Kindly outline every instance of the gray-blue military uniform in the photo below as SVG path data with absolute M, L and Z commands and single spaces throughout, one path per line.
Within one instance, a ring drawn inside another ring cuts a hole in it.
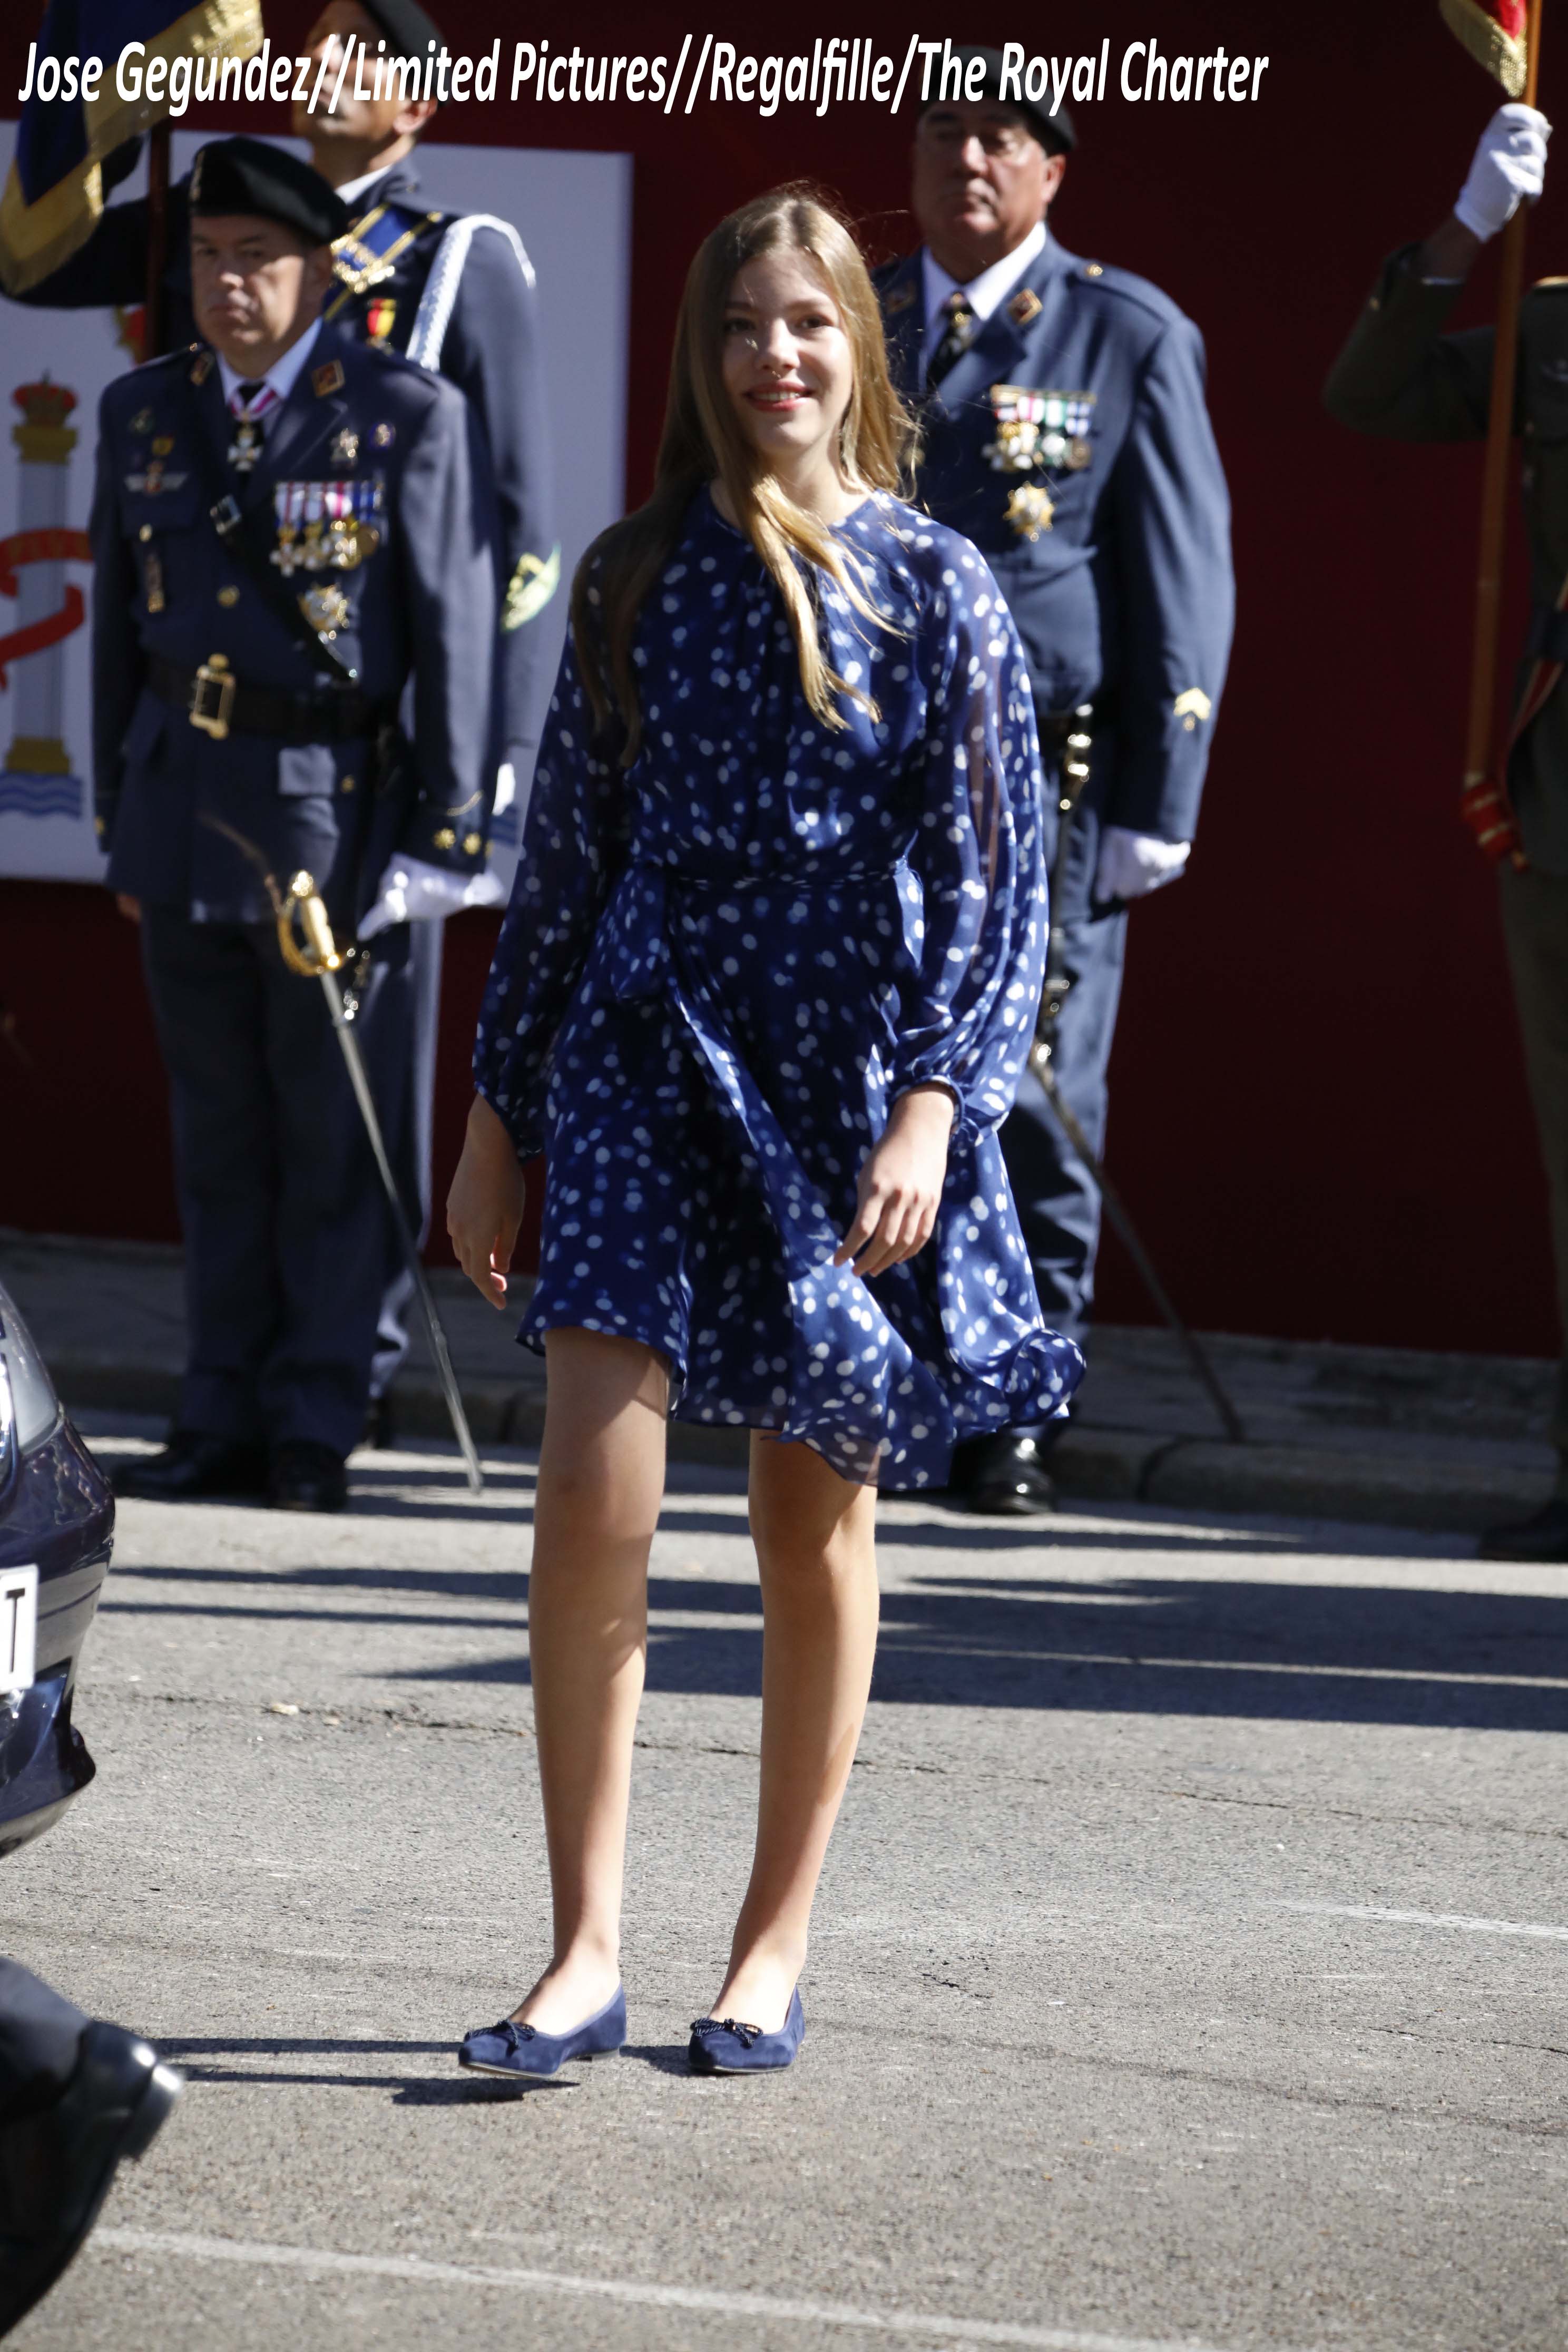
M 111 887 L 142 900 L 144 967 L 171 1083 L 187 1274 L 190 1356 L 179 1425 L 237 1443 L 312 1440 L 345 1455 L 362 1432 L 383 1295 L 397 1267 L 396 1241 L 320 989 L 281 966 L 262 876 L 232 836 L 240 834 L 283 886 L 302 866 L 322 886 L 332 924 L 346 935 L 372 900 L 388 856 L 398 851 L 463 875 L 482 868 L 496 746 L 493 688 L 499 573 L 488 458 L 479 421 L 455 388 L 390 353 L 323 326 L 291 391 L 263 422 L 259 447 L 227 412 L 216 354 L 199 344 L 119 378 L 103 395 L 93 535 L 94 784 Z M 410 927 L 398 924 L 374 940 L 358 1030 L 395 1164 L 411 1204 L 418 1195 Z M 412 742 L 395 724 L 409 677 L 414 681 Z
M 358 196 L 347 232 L 334 242 L 335 287 L 323 313 L 333 327 L 406 355 L 447 376 L 470 400 L 483 424 L 497 504 L 504 588 L 499 647 L 502 755 L 531 761 L 552 678 L 535 622 L 556 590 L 560 572 L 537 297 L 531 267 L 511 225 L 487 215 L 453 213 L 426 204 L 411 160 L 393 166 Z M 140 303 L 145 294 L 147 206 L 141 198 L 110 206 L 80 251 L 18 299 L 37 307 L 74 308 Z M 169 341 L 182 349 L 197 334 L 192 308 L 186 179 L 170 189 L 165 297 Z M 501 834 L 515 839 L 514 813 L 500 819 Z
M 496 846 L 513 847 L 519 837 L 520 803 L 494 812 L 499 765 L 508 763 L 521 789 L 530 776 L 554 666 L 546 659 L 542 614 L 558 588 L 560 568 L 539 308 L 532 268 L 512 226 L 489 215 L 455 213 L 426 203 L 411 160 L 403 160 L 360 194 L 345 232 L 333 242 L 335 286 L 324 315 L 338 331 L 414 358 L 445 376 L 465 395 L 483 427 L 495 502 L 501 584 L 497 655 L 500 710 L 498 763 L 484 782 L 483 833 Z M 110 205 L 81 250 L 20 299 L 43 308 L 139 303 L 145 293 L 147 206 L 141 199 Z M 411 1037 L 420 1209 L 426 1220 L 430 1207 L 431 1131 L 438 1034 L 442 925 L 425 919 L 411 927 L 416 1012 Z M 182 348 L 194 339 L 187 177 L 170 188 L 164 298 L 169 338 Z M 407 1280 L 399 1271 L 387 1293 L 373 1387 L 384 1394 L 406 1348 Z
M 1062 1091 L 1099 1150 L 1105 1135 L 1106 1078 L 1123 969 L 1127 908 L 1092 895 L 1103 827 L 1116 826 L 1180 843 L 1192 839 L 1230 643 L 1234 604 L 1227 492 L 1205 401 L 1203 341 L 1194 327 L 1160 290 L 1131 274 L 1071 255 L 1048 236 L 1043 248 L 929 394 L 921 373 L 928 330 L 920 253 L 877 272 L 894 383 L 921 413 L 925 434 L 916 496 L 935 518 L 967 535 L 985 555 L 1008 601 L 1030 662 L 1046 765 L 1048 862 L 1055 873 L 1059 764 L 1073 713 L 1092 705 L 1090 773 L 1072 824 L 1065 877 L 1049 914 L 1071 985 L 1054 1045 L 1054 1066 Z M 1002 1138 L 1047 1322 L 1081 1340 L 1091 1303 L 1100 1202 L 1033 1077 L 1026 1076 Z

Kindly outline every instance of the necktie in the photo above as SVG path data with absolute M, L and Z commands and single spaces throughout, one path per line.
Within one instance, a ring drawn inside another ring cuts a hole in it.
M 974 316 L 963 289 L 954 289 L 943 306 L 947 323 L 928 364 L 925 381 L 927 390 L 935 389 L 968 345 L 974 324 Z
M 260 420 L 278 404 L 279 396 L 272 385 L 263 381 L 239 383 L 228 398 L 228 409 L 237 421 L 236 438 L 226 453 L 229 463 L 241 474 L 248 474 L 257 462 L 261 447 Z

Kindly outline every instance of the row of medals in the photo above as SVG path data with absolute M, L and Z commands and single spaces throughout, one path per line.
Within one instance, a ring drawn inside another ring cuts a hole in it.
M 377 525 L 351 515 L 320 515 L 300 523 L 280 513 L 277 544 L 268 558 L 287 580 L 298 570 L 314 573 L 328 570 L 351 571 L 378 549 L 382 536 Z M 309 588 L 300 598 L 300 608 L 312 627 L 329 640 L 346 623 L 351 614 L 347 597 L 337 582 Z M 237 471 L 248 475 L 261 455 L 261 436 L 255 421 L 242 417 L 226 457 Z M 351 463 L 357 453 L 357 437 L 352 447 L 334 445 L 333 454 Z M 294 486 L 278 486 L 286 497 Z
M 1091 462 L 1092 445 L 1087 436 L 1052 429 L 1042 432 L 1041 423 L 1029 417 L 996 417 L 996 438 L 982 451 L 995 471 L 1032 474 L 1038 468 L 1062 468 L 1068 471 L 1083 470 Z M 1019 536 L 1032 542 L 1052 527 L 1056 505 L 1045 482 L 1031 480 L 1018 484 L 1010 493 L 1004 519 Z

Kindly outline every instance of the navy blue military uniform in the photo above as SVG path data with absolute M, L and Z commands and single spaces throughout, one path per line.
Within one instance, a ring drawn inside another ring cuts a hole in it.
M 326 304 L 327 321 L 341 333 L 418 359 L 462 391 L 484 431 L 496 509 L 502 589 L 497 651 L 500 712 L 497 762 L 484 780 L 479 831 L 498 843 L 516 843 L 518 806 L 495 811 L 498 775 L 504 762 L 521 785 L 530 773 L 552 676 L 539 619 L 559 583 L 541 329 L 533 271 L 514 227 L 490 216 L 454 213 L 426 205 L 411 160 L 392 166 L 359 195 L 346 231 L 333 242 L 336 289 Z M 147 208 L 144 199 L 110 206 L 82 249 L 19 299 L 48 308 L 139 303 L 145 292 Z M 417 1199 L 425 1220 L 430 1210 L 432 1113 L 438 1034 L 442 933 L 439 922 L 416 922 L 405 942 L 416 1003 L 411 1047 Z M 181 349 L 194 340 L 187 177 L 169 190 L 164 298 L 169 338 Z M 398 1270 L 384 1300 L 372 1389 L 383 1396 L 406 1348 L 407 1277 Z
M 1074 819 L 1064 884 L 1050 911 L 1071 988 L 1061 1015 L 1052 1062 L 1062 1090 L 1098 1150 L 1103 1143 L 1108 1066 L 1124 961 L 1126 906 L 1093 896 L 1102 828 L 1114 825 L 1176 843 L 1192 839 L 1228 652 L 1234 608 L 1227 494 L 1205 403 L 1203 343 L 1194 325 L 1157 289 L 1131 274 L 1069 255 L 1050 238 L 928 395 L 921 385 L 927 323 L 920 253 L 877 272 L 894 383 L 921 413 L 924 436 L 916 496 L 936 519 L 961 530 L 984 552 L 1014 614 L 1030 665 L 1046 760 L 1047 859 L 1055 872 L 1060 755 L 1071 713 L 1093 706 L 1090 775 Z M 1100 1222 L 1100 1198 L 1053 1117 L 1038 1081 L 1026 1075 L 1002 1139 L 1047 1321 L 1080 1340 L 1089 1317 Z
M 554 592 L 559 575 L 541 336 L 533 271 L 513 228 L 489 216 L 456 214 L 426 205 L 411 162 L 395 164 L 358 197 L 347 233 L 333 244 L 338 287 L 326 306 L 327 320 L 341 331 L 412 356 L 447 377 L 470 401 L 484 427 L 500 520 L 500 552 L 504 582 L 500 653 L 503 757 L 531 759 L 551 681 L 534 622 Z M 91 237 L 73 257 L 18 299 L 41 307 L 75 308 L 139 303 L 146 291 L 147 208 L 144 199 L 108 206 Z M 195 337 L 190 279 L 187 179 L 169 190 L 166 297 L 168 341 L 182 349 Z
M 238 1444 L 310 1441 L 346 1455 L 363 1426 L 383 1295 L 397 1265 L 395 1238 L 320 990 L 281 966 L 261 874 L 221 824 L 244 836 L 282 884 L 302 867 L 321 886 L 334 928 L 349 932 L 396 851 L 463 875 L 483 867 L 489 786 L 496 758 L 493 688 L 498 577 L 487 452 L 479 419 L 453 386 L 390 353 L 323 325 L 292 390 L 266 420 L 260 449 L 244 472 L 215 353 L 201 344 L 121 377 L 104 394 L 94 520 L 94 784 L 111 887 L 142 900 L 144 966 L 171 1080 L 187 1273 L 190 1357 L 179 1426 Z M 391 1150 L 411 1203 L 417 1192 L 410 927 L 398 924 L 374 940 L 357 1028 Z M 218 533 L 210 514 L 216 485 L 268 549 L 259 570 L 288 583 L 284 614 Z M 310 652 L 311 628 L 327 636 L 353 683 L 326 674 Z M 410 677 L 414 684 L 411 744 L 394 727 Z

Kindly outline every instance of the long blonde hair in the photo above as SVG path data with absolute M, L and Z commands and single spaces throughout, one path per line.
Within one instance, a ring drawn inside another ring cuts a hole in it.
M 778 586 L 796 646 L 805 698 L 825 726 L 841 728 L 838 695 L 867 702 L 822 656 L 810 566 L 830 574 L 862 614 L 876 619 L 828 527 L 792 500 L 748 438 L 723 382 L 723 322 L 735 277 L 754 257 L 791 249 L 810 256 L 835 299 L 850 345 L 853 381 L 838 441 L 841 467 L 851 487 L 896 492 L 904 488 L 914 461 L 918 428 L 889 380 L 879 305 L 863 257 L 848 226 L 817 193 L 797 183 L 771 191 L 733 212 L 705 239 L 689 267 L 679 316 L 668 403 L 651 498 L 591 544 L 573 580 L 571 619 L 578 663 L 598 724 L 617 714 L 625 729 L 622 765 L 636 758 L 642 727 L 631 646 L 640 607 L 679 543 L 687 509 L 695 492 L 709 481 L 721 482 L 735 517 Z

